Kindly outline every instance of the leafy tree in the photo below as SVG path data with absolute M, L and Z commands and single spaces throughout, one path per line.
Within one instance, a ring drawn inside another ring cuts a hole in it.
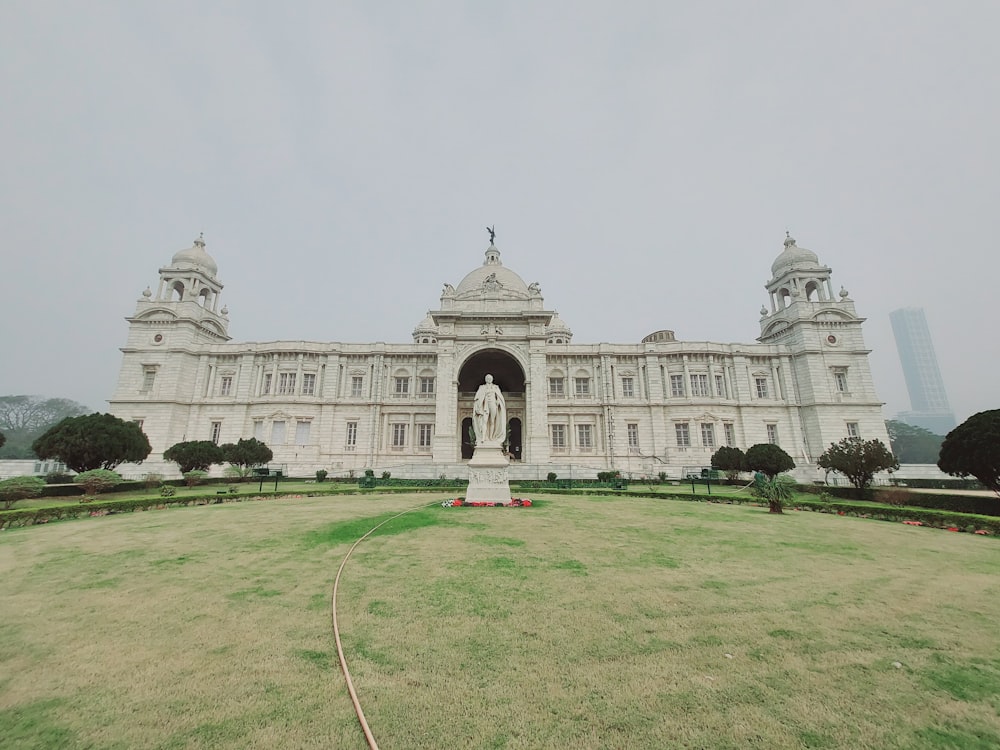
M 893 420 L 887 420 L 885 424 L 889 436 L 891 451 L 901 463 L 931 464 L 936 463 L 944 437 L 933 433 L 923 428 L 911 425 L 901 421 Z
M 0 481 L 0 501 L 5 509 L 11 508 L 16 501 L 39 496 L 45 488 L 45 481 L 38 477 L 21 476 Z
M 756 497 L 767 500 L 769 505 L 769 513 L 783 514 L 783 506 L 793 495 L 795 484 L 795 480 L 785 474 L 771 477 L 757 476 L 751 488 L 751 493 Z
M 737 477 L 739 473 L 747 469 L 746 456 L 742 450 L 736 447 L 722 446 L 711 456 L 711 465 L 713 469 L 724 471 L 729 479 L 733 479 Z
M 30 459 L 37 457 L 32 450 L 32 443 L 47 429 L 67 417 L 84 415 L 91 411 L 88 407 L 68 399 L 23 395 L 0 396 L 0 428 L 6 436 L 6 446 L 0 441 L 0 458 Z
M 244 478 L 250 475 L 252 468 L 270 462 L 273 457 L 273 451 L 264 443 L 254 438 L 240 439 L 236 444 L 230 443 L 221 446 L 222 453 L 225 461 L 238 469 L 239 476 Z
M 751 446 L 746 453 L 746 465 L 749 470 L 760 472 L 772 480 L 781 473 L 795 468 L 794 460 L 781 448 L 777 444 L 764 443 Z
M 86 495 L 97 495 L 112 489 L 123 481 L 122 477 L 115 472 L 104 469 L 93 469 L 80 473 L 74 477 L 74 482 L 82 486 Z
M 947 434 L 942 445 L 937 465 L 943 471 L 954 476 L 964 477 L 970 475 L 974 476 L 985 486 L 1000 496 L 1000 410 L 988 410 L 973 415 L 960 425 Z
M 862 496 L 870 485 L 876 473 L 885 470 L 893 471 L 899 468 L 899 461 L 880 440 L 875 439 L 866 441 L 858 437 L 847 437 L 832 445 L 817 460 L 818 466 L 829 471 L 836 471 L 846 476 L 851 483 L 858 491 L 858 495 Z
M 176 462 L 182 475 L 194 470 L 207 471 L 211 465 L 223 463 L 224 459 L 222 447 L 211 441 L 187 441 L 174 444 L 164 451 L 163 458 L 168 461 Z
M 141 463 L 151 452 L 149 441 L 138 425 L 107 414 L 94 414 L 66 418 L 47 430 L 33 442 L 32 448 L 38 457 L 44 459 L 57 459 L 75 471 L 82 473 L 96 468 L 112 469 L 122 463 Z

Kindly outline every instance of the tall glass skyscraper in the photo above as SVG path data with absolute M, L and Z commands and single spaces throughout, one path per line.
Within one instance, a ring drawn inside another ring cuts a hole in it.
M 912 411 L 900 413 L 899 418 L 906 423 L 926 429 L 936 434 L 944 435 L 956 426 L 954 415 L 950 407 L 923 308 L 904 308 L 890 312 L 890 319 L 909 396 Z

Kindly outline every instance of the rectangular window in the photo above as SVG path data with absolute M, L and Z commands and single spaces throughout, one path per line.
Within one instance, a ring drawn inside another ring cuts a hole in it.
M 847 431 L 848 437 L 853 438 L 860 438 L 860 434 L 859 423 L 855 422 L 848 422 L 846 426 L 847 426 Z
M 726 398 L 725 383 L 724 376 L 716 374 L 715 377 L 716 392 L 716 396 L 720 398 Z
M 634 377 L 622 377 L 621 382 L 622 396 L 626 398 L 630 398 L 634 397 Z
M 363 397 L 363 376 L 352 376 L 351 385 L 351 397 L 358 398 Z
M 311 423 L 310 421 L 305 421 L 299 420 L 296 425 L 296 435 L 295 439 L 296 445 L 303 446 L 309 444 L 309 440 Z
M 834 375 L 836 390 L 841 393 L 848 393 L 848 387 L 847 374 L 845 370 L 835 370 Z
M 774 444 L 778 444 L 778 428 L 776 424 L 766 424 L 767 437 L 768 443 Z
M 264 440 L 264 420 L 254 420 L 253 425 L 253 435 L 256 440 L 263 442 Z
M 592 425 L 586 424 L 579 424 L 577 427 L 577 440 L 579 449 L 588 451 L 593 449 L 593 429 Z
M 221 422 L 216 421 L 211 423 L 211 438 L 210 438 L 212 442 L 218 444 L 220 439 L 222 426 Z
M 282 395 L 291 395 L 295 393 L 297 377 L 297 373 L 287 372 L 281 372 L 279 374 L 277 394 Z
M 270 446 L 279 446 L 285 444 L 286 430 L 286 423 L 283 421 L 274 421 L 272 424 L 271 441 Z
M 729 423 L 724 423 L 724 430 L 726 445 L 730 447 L 735 447 L 736 441 L 735 428 L 733 424 Z
M 346 422 L 346 432 L 345 449 L 348 451 L 354 451 L 357 444 L 357 438 L 358 424 L 356 421 Z
M 417 424 L 418 434 L 418 448 L 422 450 L 428 450 L 432 447 L 433 424 L 427 423 Z
M 432 376 L 421 376 L 419 379 L 419 393 L 421 397 L 433 396 L 435 392 L 435 378 Z
M 395 423 L 391 425 L 392 435 L 392 448 L 397 450 L 406 447 L 406 442 L 407 424 L 403 423 Z
M 560 424 L 554 424 L 550 426 L 552 450 L 557 451 L 565 451 L 566 447 L 566 425 Z
M 709 388 L 709 380 L 707 374 L 691 374 L 691 388 L 692 396 L 697 397 L 707 397 L 710 395 Z
M 713 448 L 715 447 L 715 442 L 714 425 L 710 423 L 702 423 L 700 427 L 701 433 L 702 444 L 704 447 Z
M 272 373 L 265 373 L 263 377 L 262 395 L 268 395 L 271 393 L 272 381 Z
M 156 368 L 145 368 L 143 371 L 143 382 L 140 390 L 143 392 L 149 392 L 153 389 L 156 373 Z
M 757 398 L 764 399 L 769 398 L 769 394 L 768 379 L 765 377 L 755 377 L 755 383 Z
M 409 393 L 409 385 L 410 381 L 408 377 L 395 377 L 394 382 L 394 397 L 406 397 Z
M 560 377 L 549 377 L 549 395 L 555 397 L 560 397 L 564 396 L 564 378 Z
M 683 375 L 677 374 L 670 376 L 671 396 L 677 398 L 685 396 L 684 380 Z
M 304 373 L 302 383 L 302 395 L 315 395 L 316 377 L 316 373 Z
M 676 423 L 675 426 L 676 441 L 678 447 L 690 447 L 690 431 L 688 423 Z
M 575 385 L 575 396 L 589 396 L 591 392 L 590 383 L 590 377 L 576 377 L 574 381 Z
M 220 386 L 219 391 L 221 396 L 229 396 L 231 392 L 233 380 L 232 376 L 222 376 L 220 380 Z
M 627 423 L 626 427 L 627 433 L 627 440 L 630 453 L 639 453 L 639 432 L 637 423 Z

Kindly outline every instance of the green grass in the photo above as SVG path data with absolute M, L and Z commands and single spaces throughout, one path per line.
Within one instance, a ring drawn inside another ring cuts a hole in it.
M 610 748 L 991 748 L 1000 746 L 1000 548 L 995 539 L 812 513 L 769 514 L 763 508 L 628 497 L 549 496 L 530 509 L 440 508 L 424 493 L 307 498 L 205 506 L 70 521 L 0 532 L 0 602 L 0 745 L 22 748 L 361 748 L 365 746 L 337 665 L 329 617 L 331 582 L 349 545 L 378 522 L 393 519 L 360 546 L 345 571 L 339 599 L 344 644 L 364 709 L 381 747 Z

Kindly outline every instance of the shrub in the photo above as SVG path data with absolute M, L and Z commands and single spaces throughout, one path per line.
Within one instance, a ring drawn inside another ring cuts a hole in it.
M 148 489 L 152 489 L 163 484 L 164 479 L 163 475 L 158 473 L 147 473 L 143 480 L 144 486 Z
M 374 471 L 375 470 L 369 469 L 365 469 L 364 472 L 364 476 L 367 477 L 373 478 L 375 476 Z
M 325 481 L 328 475 L 328 471 L 323 469 L 315 471 L 316 482 L 321 483 Z
M 876 501 L 896 507 L 911 505 L 911 498 L 916 494 L 902 488 L 889 488 L 878 491 Z
M 547 481 L 550 482 L 555 482 L 558 478 L 556 473 L 554 472 L 549 472 L 547 475 Z
M 392 474 L 388 471 L 383 471 L 381 475 L 381 479 L 386 480 L 390 479 Z
M 64 472 L 55 471 L 47 473 L 44 480 L 46 484 L 62 484 L 71 483 L 73 480 L 73 475 Z
M 159 492 L 162 497 L 173 497 L 176 493 L 176 488 L 173 486 L 164 484 L 159 487 Z
M 82 486 L 86 495 L 96 495 L 111 490 L 123 481 L 122 477 L 118 474 L 112 471 L 104 469 L 94 469 L 77 474 L 73 481 Z
M 193 487 L 204 483 L 208 475 L 206 471 L 198 470 L 194 470 L 183 473 L 185 474 L 183 475 L 188 487 Z
M 612 471 L 598 472 L 597 475 L 597 481 L 603 483 L 609 483 L 621 477 L 621 472 L 617 470 Z
M 40 478 L 24 476 L 26 477 L 15 477 L 0 481 L 0 501 L 5 509 L 11 508 L 15 502 L 41 495 L 45 488 L 45 481 Z

